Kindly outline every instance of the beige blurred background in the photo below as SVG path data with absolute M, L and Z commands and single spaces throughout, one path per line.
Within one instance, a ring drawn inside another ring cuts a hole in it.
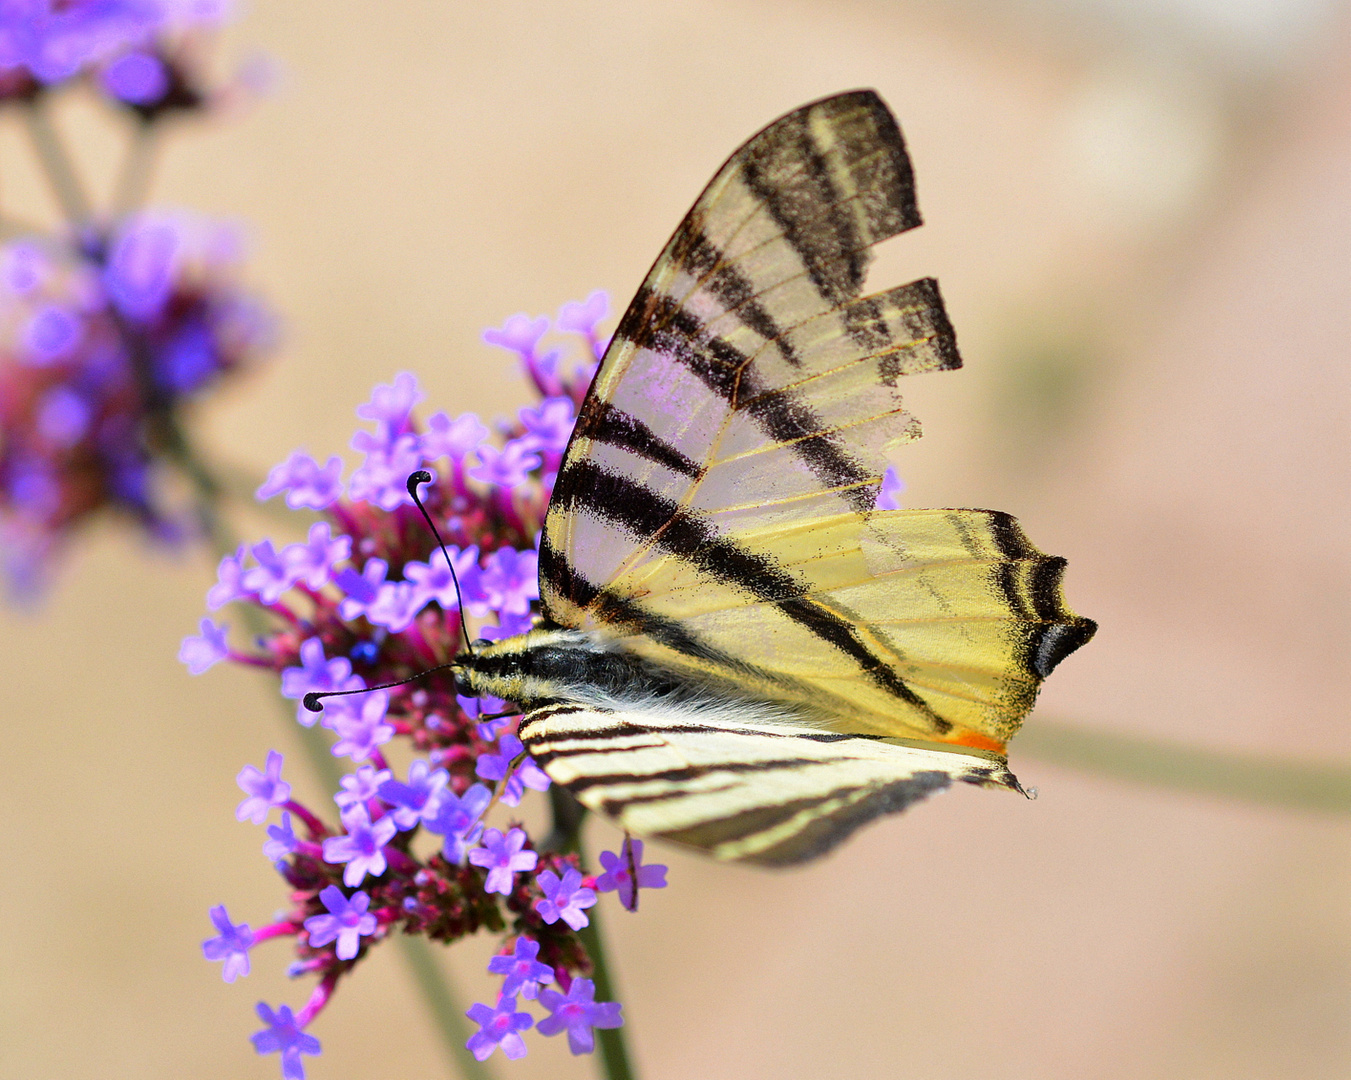
M 916 381 L 911 400 L 928 433 L 900 462 L 911 505 L 985 505 L 1016 512 L 1039 547 L 1069 557 L 1068 597 L 1102 629 L 1049 683 L 1034 717 L 1205 746 L 1345 764 L 1351 752 L 1351 50 L 1346 7 L 1308 0 L 930 3 L 873 0 L 471 4 L 289 1 L 246 9 L 221 44 L 222 71 L 263 50 L 284 70 L 272 98 L 208 129 L 185 127 L 167 144 L 154 198 L 247 221 L 255 244 L 248 275 L 286 318 L 276 362 L 208 405 L 200 418 L 213 453 L 259 475 L 295 447 L 342 453 L 371 385 L 409 368 L 424 382 L 429 409 L 509 411 L 524 399 L 520 382 L 479 333 L 520 309 L 538 315 L 601 286 L 622 305 L 701 186 L 740 141 L 784 111 L 833 91 L 873 85 L 895 109 L 910 144 L 927 225 L 886 250 L 872 280 L 881 287 L 931 273 L 940 278 L 968 368 Z M 671 887 L 608 921 L 632 1047 L 648 1080 L 782 1078 L 1313 1080 L 1351 1076 L 1351 822 L 1346 818 L 1158 790 L 1051 765 L 1013 744 L 1014 769 L 1042 793 L 1034 803 L 971 788 L 870 828 L 820 864 L 782 875 L 722 867 L 670 853 Z M 222 667 L 194 680 L 174 660 L 180 637 L 195 630 L 214 565 L 206 556 L 168 561 L 111 524 L 77 545 L 42 610 L 0 616 L 4 756 L 0 781 L 0 1077 L 277 1077 L 277 1058 L 253 1055 L 254 1001 L 303 1003 L 310 983 L 287 983 L 285 946 L 258 947 L 252 977 L 227 987 L 198 951 L 213 903 L 258 926 L 286 897 L 260 852 L 262 830 L 234 822 L 235 772 L 274 746 L 296 755 L 266 682 Z M 340 992 L 314 1028 L 325 1047 L 311 1078 L 444 1077 L 448 1067 L 398 954 L 385 947 Z M 63 113 L 91 176 L 110 176 L 116 136 L 73 99 Z M 7 195 L 44 213 L 13 118 L 0 115 L 0 175 Z M 493 1064 L 503 1078 L 591 1076 L 558 1040 L 532 1039 L 528 1059 Z M 486 939 L 446 953 L 465 1000 L 487 997 Z

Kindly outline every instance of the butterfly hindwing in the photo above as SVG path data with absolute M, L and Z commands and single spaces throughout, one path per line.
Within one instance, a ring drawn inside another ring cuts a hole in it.
M 915 510 L 836 515 L 808 522 L 770 526 L 732 536 L 739 548 L 757 553 L 793 584 L 782 596 L 753 601 L 733 585 L 712 581 L 696 562 L 671 556 L 655 558 L 609 584 L 610 594 L 626 598 L 662 625 L 678 625 L 714 656 L 692 656 L 657 633 L 627 638 L 631 649 L 664 666 L 717 677 L 734 656 L 740 681 L 762 694 L 822 707 L 833 729 L 949 742 L 1000 751 L 1031 708 L 1039 684 L 1057 662 L 1091 635 L 1093 624 L 1074 615 L 1064 604 L 1059 584 L 1065 561 L 1039 553 L 1008 514 L 978 510 Z
M 634 835 L 660 838 L 701 849 L 717 858 L 773 865 L 803 861 L 824 852 L 874 816 L 899 810 L 959 780 L 980 785 L 1017 786 L 998 756 L 827 733 L 804 726 L 765 722 L 753 716 L 704 708 L 697 712 L 633 708 L 614 711 L 556 704 L 526 715 L 520 729 L 520 737 L 536 761 L 589 808 L 610 817 Z

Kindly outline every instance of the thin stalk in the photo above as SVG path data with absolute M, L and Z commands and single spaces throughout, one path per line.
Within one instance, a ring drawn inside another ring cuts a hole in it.
M 25 104 L 22 110 L 28 132 L 39 161 L 63 214 L 71 225 L 78 227 L 90 222 L 92 209 L 72 160 L 68 154 L 48 111 L 45 95 L 40 94 Z
M 552 832 L 540 846 L 578 855 L 585 861 L 580 832 L 586 810 L 557 783 L 550 787 L 550 798 L 554 821 Z M 617 1001 L 614 982 L 610 972 L 599 922 L 598 907 L 591 907 L 587 913 L 590 922 L 578 934 L 592 963 L 597 1001 Z M 636 1075 L 628 1051 L 623 1027 L 612 1029 L 596 1029 L 595 1035 L 599 1045 L 604 1080 L 635 1080 Z
M 1351 814 L 1351 765 L 1314 765 L 1257 754 L 1205 749 L 1167 741 L 1036 719 L 1018 736 L 1013 752 L 1081 771 L 1166 789 L 1213 796 L 1263 805 L 1336 814 Z
M 144 204 L 149 189 L 158 146 L 157 127 L 154 122 L 138 119 L 129 141 L 115 187 L 111 205 L 113 219 L 119 218 L 137 210 Z
M 470 1055 L 466 1047 L 470 1032 L 448 977 L 423 939 L 401 934 L 397 938 L 435 1026 L 449 1063 L 464 1080 L 493 1080 L 493 1072 Z M 166 424 L 168 452 L 194 486 L 199 516 L 219 558 L 236 551 L 236 539 L 218 510 L 225 488 L 195 451 L 176 422 Z M 295 718 L 288 701 L 278 698 L 288 731 L 298 730 L 302 752 L 324 789 L 337 790 L 342 773 L 319 724 L 307 728 L 293 723 Z M 240 606 L 246 629 L 252 637 L 267 631 L 267 622 L 261 611 L 249 605 Z

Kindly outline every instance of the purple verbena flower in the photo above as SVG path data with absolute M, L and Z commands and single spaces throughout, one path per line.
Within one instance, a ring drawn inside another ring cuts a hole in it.
M 622 1027 L 621 1004 L 613 1002 L 598 1003 L 594 1001 L 595 986 L 591 979 L 575 978 L 566 994 L 543 988 L 538 995 L 540 1003 L 551 1010 L 551 1015 L 539 1022 L 538 1029 L 544 1036 L 553 1036 L 567 1030 L 570 1051 L 575 1055 L 591 1053 L 594 1049 L 594 1028 L 609 1029 Z
M 598 324 L 608 315 L 609 305 L 609 297 L 607 292 L 603 290 L 592 291 L 584 302 L 573 301 L 563 304 L 558 313 L 556 323 L 559 330 L 581 334 L 589 338 L 596 336 Z
M 510 489 L 524 483 L 532 471 L 540 466 L 541 460 L 534 448 L 534 440 L 529 436 L 507 442 L 500 450 L 487 443 L 481 444 L 475 452 L 481 464 L 470 470 L 470 476 L 483 482 Z
M 340 778 L 340 791 L 335 794 L 334 800 L 340 809 L 345 809 L 355 804 L 364 803 L 379 796 L 380 785 L 392 778 L 392 772 L 387 769 L 377 769 L 371 765 L 361 765 L 355 771 Z
M 230 654 L 226 641 L 228 627 L 226 623 L 217 624 L 207 617 L 200 622 L 201 635 L 191 635 L 183 638 L 178 655 L 179 661 L 185 664 L 192 675 L 199 675 Z
M 487 343 L 515 352 L 523 356 L 533 355 L 540 340 L 549 329 L 549 321 L 545 316 L 532 320 L 525 313 L 519 313 L 508 318 L 502 327 L 485 330 L 481 338 Z
M 528 999 L 535 999 L 541 984 L 552 982 L 554 978 L 554 970 L 549 965 L 538 962 L 537 958 L 540 950 L 540 943 L 522 934 L 516 940 L 513 953 L 494 955 L 488 963 L 488 973 L 506 976 L 500 992 L 504 996 L 514 996 L 519 993 Z
M 266 819 L 271 808 L 285 803 L 290 799 L 291 785 L 280 779 L 284 756 L 272 749 L 266 757 L 265 770 L 261 772 L 251 765 L 246 765 L 237 776 L 237 785 L 249 796 L 237 806 L 236 815 L 238 821 L 249 819 L 255 824 L 262 824 Z
M 217 936 L 201 942 L 204 957 L 210 961 L 223 961 L 222 977 L 225 982 L 232 983 L 238 976 L 247 976 L 250 971 L 249 950 L 255 942 L 255 935 L 247 923 L 233 924 L 228 915 L 225 905 L 219 905 L 210 909 L 210 917 L 218 932 Z
M 322 468 L 307 454 L 297 451 L 290 456 L 287 461 L 272 468 L 265 483 L 257 490 L 257 499 L 267 500 L 286 491 L 286 505 L 292 509 L 306 508 L 321 510 L 335 502 L 342 494 L 342 459 L 332 455 Z
M 366 607 L 365 618 L 374 625 L 381 626 L 396 634 L 408 628 L 427 602 L 427 598 L 417 584 L 406 581 L 384 583 L 378 588 L 376 598 Z
M 403 571 L 405 579 L 416 586 L 422 605 L 434 599 L 445 611 L 458 610 L 459 604 L 455 583 L 457 578 L 467 607 L 471 610 L 486 602 L 480 587 L 479 548 L 474 544 L 462 549 L 452 545 L 446 545 L 451 562 L 449 566 L 439 549 L 433 551 L 427 562 L 411 561 L 405 564 Z
M 533 440 L 535 448 L 547 456 L 558 457 L 564 452 L 576 422 L 576 408 L 571 398 L 564 396 L 546 398 L 537 408 L 525 407 L 518 412 L 520 420 Z
M 504 783 L 500 798 L 508 806 L 518 806 L 526 787 L 541 791 L 548 790 L 551 783 L 548 777 L 525 753 L 523 744 L 515 735 L 505 734 L 499 739 L 499 754 L 481 754 L 476 763 L 476 772 L 479 777 Z M 512 763 L 520 760 L 520 765 L 513 770 Z
M 593 906 L 597 903 L 597 895 L 593 890 L 582 886 L 583 875 L 576 867 L 567 867 L 561 879 L 549 869 L 537 874 L 537 880 L 545 895 L 543 899 L 536 901 L 534 907 L 548 925 L 561 919 L 574 930 L 580 930 L 589 924 L 589 920 L 583 909 Z
M 335 954 L 341 960 L 352 960 L 360 950 L 360 937 L 374 935 L 378 924 L 376 916 L 368 911 L 371 897 L 363 891 L 357 891 L 349 898 L 336 886 L 329 885 L 319 893 L 319 898 L 328 910 L 328 914 L 316 915 L 305 920 L 304 925 L 309 934 L 309 945 L 318 948 L 337 940 Z
M 637 908 L 637 893 L 631 867 L 637 870 L 636 887 L 653 889 L 666 887 L 667 866 L 660 864 L 642 865 L 643 841 L 626 837 L 619 854 L 603 851 L 598 855 L 605 872 L 596 878 L 595 888 L 597 892 L 618 891 L 620 900 L 624 907 L 632 911 Z
M 284 697 L 301 700 L 308 693 L 365 689 L 365 680 L 352 672 L 351 662 L 345 657 L 326 658 L 322 641 L 318 638 L 309 638 L 300 646 L 299 655 L 301 666 L 284 669 L 281 674 L 281 691 Z M 313 726 L 320 714 L 304 709 L 303 701 L 297 708 L 297 721 L 307 727 Z M 327 724 L 328 714 L 341 699 L 334 699 L 325 703 L 325 719 Z
M 283 1080 L 304 1080 L 305 1073 L 301 1054 L 313 1056 L 321 1053 L 321 1045 L 318 1039 L 304 1032 L 289 1006 L 282 1003 L 274 1013 L 265 1003 L 259 1002 L 256 1008 L 257 1014 L 266 1026 L 266 1030 L 252 1034 L 251 1039 L 258 1054 L 280 1053 Z
M 366 615 L 369 608 L 377 599 L 380 587 L 384 584 L 388 570 L 388 561 L 378 558 L 371 558 L 366 561 L 360 574 L 350 568 L 342 570 L 334 577 L 334 583 L 345 593 L 345 599 L 340 602 L 338 612 L 342 619 L 349 622 Z
M 366 453 L 366 460 L 351 476 L 348 487 L 349 498 L 370 503 L 388 512 L 411 502 L 406 486 L 409 475 L 421 467 L 422 459 L 418 436 L 410 433 L 399 436 L 387 445 L 369 432 L 357 432 L 352 441 L 353 448 Z
M 480 1031 L 470 1037 L 466 1046 L 478 1061 L 485 1061 L 491 1056 L 495 1048 L 500 1045 L 505 1055 L 510 1059 L 518 1059 L 526 1055 L 527 1048 L 519 1033 L 530 1028 L 534 1022 L 529 1013 L 516 1011 L 516 998 L 504 994 L 498 998 L 496 1009 L 480 1003 L 475 1004 L 465 1013 L 469 1018 L 480 1025 Z
M 292 824 L 292 814 L 288 811 L 282 811 L 280 825 L 268 825 L 266 831 L 269 838 L 263 845 L 263 855 L 275 864 L 298 849 L 300 842 L 294 831 Z
M 389 694 L 383 690 L 353 697 L 359 703 L 355 707 L 336 710 L 325 716 L 325 725 L 335 731 L 339 738 L 332 748 L 334 756 L 346 756 L 357 762 L 364 761 L 394 736 L 395 728 L 383 722 L 388 709 Z
M 331 864 L 346 864 L 343 877 L 344 884 L 350 887 L 359 886 L 367 875 L 378 877 L 386 872 L 388 865 L 383 849 L 396 835 L 397 829 L 391 818 L 385 815 L 373 823 L 364 804 L 356 804 L 342 813 L 341 818 L 346 834 L 324 839 L 322 847 L 324 861 Z
M 459 798 L 449 791 L 443 792 L 436 806 L 436 813 L 423 821 L 429 832 L 445 837 L 443 848 L 445 859 L 457 865 L 464 865 L 470 850 L 478 841 L 485 829 L 480 819 L 491 801 L 491 793 L 485 785 L 474 783 Z
M 316 522 L 311 525 L 306 542 L 287 545 L 282 552 L 283 559 L 295 580 L 303 580 L 312 590 L 321 588 L 330 580 L 333 565 L 347 559 L 351 549 L 351 539 L 345 535 L 333 537 L 330 524 L 326 522 Z
M 507 896 L 514 890 L 514 877 L 517 872 L 533 870 L 537 866 L 538 857 L 535 852 L 522 850 L 528 838 L 523 829 L 513 827 L 504 835 L 499 829 L 487 828 L 483 837 L 483 845 L 469 852 L 469 862 L 489 870 L 484 887 L 486 892 L 497 892 Z
M 532 549 L 520 550 L 509 547 L 503 547 L 489 555 L 485 561 L 479 580 L 479 588 L 487 604 L 495 611 L 502 615 L 523 616 L 530 612 L 531 603 L 539 598 L 538 585 L 538 553 Z
M 427 420 L 427 429 L 421 436 L 420 450 L 424 459 L 430 461 L 446 457 L 458 462 L 476 449 L 488 435 L 488 430 L 474 413 L 464 413 L 452 421 L 446 413 L 440 411 Z
M 277 551 L 269 538 L 251 547 L 251 552 L 258 565 L 245 570 L 241 580 L 243 587 L 256 595 L 265 604 L 273 604 L 300 578 L 282 552 Z
M 388 443 L 406 432 L 412 408 L 424 398 L 414 375 L 408 372 L 400 372 L 392 384 L 379 384 L 374 388 L 370 402 L 359 406 L 356 411 L 358 417 L 377 422 Z
M 251 598 L 253 594 L 243 587 L 244 563 L 246 552 L 246 546 L 241 544 L 235 554 L 223 556 L 218 569 L 218 583 L 207 592 L 207 607 L 214 612 L 227 603 L 241 599 Z
M 393 807 L 389 814 L 400 831 L 411 830 L 423 822 L 436 817 L 439 801 L 448 784 L 449 775 L 445 769 L 432 770 L 426 760 L 418 758 L 411 763 L 406 783 L 391 779 L 381 784 L 379 791 L 380 798 Z
M 170 75 L 162 60 L 150 52 L 135 50 L 124 54 L 111 62 L 102 71 L 101 82 L 104 89 L 110 96 L 132 105 L 150 105 L 163 98 L 170 85 Z

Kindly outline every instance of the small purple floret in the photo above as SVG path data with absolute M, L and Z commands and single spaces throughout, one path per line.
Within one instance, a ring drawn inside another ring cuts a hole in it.
M 255 824 L 262 824 L 266 819 L 271 807 L 283 804 L 290 799 L 291 785 L 280 779 L 284 756 L 274 750 L 269 750 L 263 773 L 251 765 L 246 765 L 237 776 L 237 785 L 249 796 L 238 805 L 236 812 L 237 821 L 248 819 Z
M 516 1011 L 516 1002 L 513 996 L 501 995 L 495 1009 L 477 1002 L 465 1013 L 469 1018 L 480 1025 L 481 1030 L 469 1038 L 466 1046 L 478 1061 L 484 1061 L 491 1056 L 495 1048 L 500 1045 L 505 1055 L 510 1059 L 518 1059 L 526 1055 L 527 1048 L 519 1033 L 530 1028 L 534 1022 L 529 1013 Z
M 279 1006 L 275 1013 L 265 1003 L 259 1002 L 256 1008 L 257 1014 L 268 1028 L 252 1035 L 251 1039 L 258 1054 L 280 1053 L 283 1080 L 304 1080 L 305 1072 L 301 1055 L 317 1055 L 321 1053 L 321 1045 L 318 1039 L 304 1032 L 298 1023 L 290 1007 L 284 1004 Z
M 542 1035 L 551 1036 L 567 1031 L 570 1051 L 575 1055 L 591 1053 L 594 1049 L 594 1028 L 609 1029 L 622 1027 L 621 1004 L 613 1002 L 598 1003 L 594 1001 L 595 988 L 592 979 L 576 978 L 572 982 L 566 995 L 550 989 L 542 989 L 539 994 L 540 1003 L 551 1010 L 551 1015 L 539 1022 L 538 1029 Z
M 268 825 L 266 830 L 269 838 L 262 847 L 263 855 L 275 864 L 298 849 L 300 842 L 293 829 L 291 812 L 283 810 L 280 825 Z
M 538 857 L 535 851 L 522 851 L 527 839 L 526 833 L 521 828 L 512 828 L 504 835 L 499 829 L 489 828 L 484 832 L 483 845 L 469 852 L 469 862 L 489 870 L 485 883 L 485 891 L 509 895 L 514 890 L 514 877 L 517 872 L 533 870 L 537 866 Z
M 379 797 L 393 807 L 389 815 L 401 832 L 411 830 L 423 822 L 436 817 L 439 800 L 449 781 L 449 773 L 444 769 L 432 770 L 426 760 L 418 758 L 410 764 L 407 783 L 391 779 L 384 782 L 379 789 Z
M 202 948 L 205 958 L 210 961 L 223 961 L 222 975 L 224 982 L 231 983 L 239 976 L 247 976 L 250 971 L 249 951 L 256 938 L 247 923 L 233 924 L 228 915 L 225 905 L 219 905 L 210 909 L 210 917 L 219 935 L 203 941 Z
M 360 937 L 374 935 L 378 925 L 376 916 L 368 911 L 371 897 L 363 891 L 356 892 L 349 898 L 336 886 L 329 885 L 320 892 L 319 898 L 328 910 L 328 914 L 316 915 L 305 920 L 304 925 L 309 934 L 309 944 L 313 947 L 321 947 L 337 940 L 335 954 L 339 960 L 352 960 L 360 950 Z
M 516 939 L 513 955 L 495 955 L 489 960 L 488 973 L 506 976 L 500 991 L 501 995 L 513 997 L 518 993 L 529 999 L 536 999 L 541 984 L 552 982 L 554 978 L 554 971 L 549 965 L 538 962 L 537 957 L 541 947 L 537 941 L 523 935 Z
M 398 829 L 387 815 L 372 823 L 366 807 L 362 804 L 357 804 L 342 813 L 341 818 L 346 834 L 323 840 L 323 859 L 330 864 L 346 864 L 343 877 L 344 884 L 350 887 L 359 886 L 367 875 L 378 877 L 386 871 L 388 864 L 383 849 L 396 835 Z
M 322 469 L 312 457 L 302 452 L 295 452 L 286 461 L 270 470 L 267 480 L 256 492 L 257 499 L 265 500 L 286 491 L 286 505 L 292 509 L 307 508 L 317 510 L 325 509 L 342 495 L 342 459 L 332 455 Z
M 436 814 L 425 822 L 427 830 L 445 838 L 443 847 L 445 858 L 456 865 L 464 865 L 470 850 L 482 835 L 484 827 L 480 819 L 491 801 L 491 793 L 485 785 L 476 783 L 470 786 L 462 796 L 457 797 L 448 791 L 444 791 L 437 805 Z
M 597 895 L 593 890 L 582 886 L 583 875 L 576 867 L 567 867 L 561 879 L 552 871 L 546 870 L 537 875 L 537 880 L 545 895 L 543 899 L 536 901 L 535 908 L 546 924 L 551 924 L 561 919 L 574 930 L 580 930 L 589 924 L 589 920 L 583 909 L 593 906 L 597 903 Z
M 637 888 L 665 888 L 667 868 L 664 864 L 642 865 L 643 841 L 626 838 L 619 854 L 603 850 L 599 855 L 599 860 L 605 872 L 596 878 L 596 892 L 618 891 L 620 900 L 624 907 L 630 910 L 636 910 L 637 896 L 629 862 L 637 869 Z
M 889 466 L 885 472 L 875 504 L 875 508 L 879 510 L 897 510 L 903 508 L 899 498 L 906 488 L 906 484 L 898 475 L 894 467 Z
M 228 656 L 229 652 L 226 642 L 228 627 L 225 623 L 217 624 L 208 618 L 203 618 L 200 623 L 201 635 L 189 635 L 183 639 L 178 655 L 179 661 L 185 664 L 192 675 L 200 675 L 218 662 Z

